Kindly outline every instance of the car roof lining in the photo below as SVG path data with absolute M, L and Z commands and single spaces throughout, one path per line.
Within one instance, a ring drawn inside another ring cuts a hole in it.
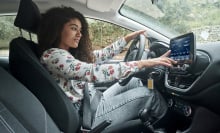
M 74 6 L 80 4 L 87 7 L 88 9 L 100 12 L 111 12 L 112 10 L 114 11 L 119 9 L 121 5 L 124 1 L 125 0 L 64 0 L 66 1 L 60 0 L 33 0 L 38 6 L 40 9 L 40 11 L 46 11 L 44 10 L 51 8 L 49 7 L 64 5 L 70 6 L 73 5 L 72 7 L 76 7 Z M 18 0 L 1 0 L 0 9 L 0 13 L 13 13 L 17 12 L 18 6 L 20 1 Z

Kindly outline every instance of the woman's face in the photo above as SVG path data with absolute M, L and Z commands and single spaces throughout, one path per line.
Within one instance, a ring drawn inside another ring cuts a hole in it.
M 61 41 L 59 45 L 59 49 L 60 48 L 64 49 L 69 50 L 69 48 L 77 48 L 81 37 L 82 36 L 81 31 L 81 27 L 82 29 L 81 23 L 79 19 L 71 19 L 70 21 L 65 24 L 61 33 Z

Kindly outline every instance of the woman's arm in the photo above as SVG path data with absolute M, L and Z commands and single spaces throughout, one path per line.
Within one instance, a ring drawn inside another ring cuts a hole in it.
M 93 52 L 96 58 L 96 62 L 98 63 L 101 62 L 106 61 L 113 58 L 114 56 L 119 54 L 127 44 L 124 38 L 120 38 L 120 39 L 108 46 L 102 49 L 98 50 L 94 50 Z
M 130 62 L 120 62 L 117 64 L 93 64 L 82 62 L 74 58 L 68 51 L 61 49 L 54 48 L 44 52 L 44 53 L 41 59 L 42 64 L 48 69 L 48 71 L 58 76 L 62 76 L 63 78 L 70 79 L 86 81 L 91 82 L 97 82 L 112 81 L 110 80 L 125 78 L 135 73 L 144 67 L 150 67 L 158 65 L 163 65 L 168 67 L 172 67 L 172 64 L 177 63 L 171 59 L 167 57 L 169 55 L 170 51 L 169 51 L 162 56 L 161 57 L 147 60 L 134 61 Z
M 82 80 L 82 81 L 95 82 L 111 81 L 111 80 L 123 78 L 127 77 L 133 73 L 137 72 L 139 70 L 137 62 L 121 62 L 117 64 L 93 64 L 82 62 L 74 58 L 70 53 L 65 50 L 61 49 L 53 48 L 43 53 L 43 55 L 41 58 L 41 63 L 46 67 L 49 72 L 67 79 Z
M 176 61 L 175 61 L 172 59 L 167 56 L 169 56 L 171 51 L 170 50 L 168 51 L 164 54 L 161 56 L 157 58 L 155 58 L 144 60 L 137 61 L 138 65 L 139 70 L 140 69 L 146 67 L 153 67 L 159 65 L 165 66 L 168 67 L 172 67 L 174 63 L 175 64 L 178 62 Z
M 96 58 L 96 62 L 98 62 L 96 63 L 106 61 L 113 58 L 114 56 L 119 54 L 128 43 L 129 42 L 137 36 L 137 35 L 142 34 L 146 31 L 144 30 L 138 30 L 140 31 L 136 31 L 126 35 L 124 38 L 120 38 L 119 40 L 104 48 L 100 50 L 94 50 L 94 52 L 93 52 Z

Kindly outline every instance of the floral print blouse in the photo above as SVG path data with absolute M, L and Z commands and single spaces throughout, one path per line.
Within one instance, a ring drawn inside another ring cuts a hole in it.
M 111 58 L 115 55 L 119 54 L 126 45 L 126 41 L 122 38 L 101 50 L 95 50 L 94 52 L 96 59 L 96 63 L 93 64 L 89 63 L 83 62 L 75 58 L 67 51 L 63 49 L 56 48 L 52 48 L 45 51 L 41 57 L 40 61 L 46 68 L 56 81 L 61 88 L 63 90 L 73 103 L 74 103 L 83 99 L 83 91 L 86 82 L 100 82 L 113 80 L 123 78 L 125 78 L 139 70 L 136 61 L 130 62 L 121 62 L 113 64 L 104 64 L 103 62 Z

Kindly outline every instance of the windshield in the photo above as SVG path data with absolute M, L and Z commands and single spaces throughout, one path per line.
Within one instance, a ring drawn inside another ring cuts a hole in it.
M 197 43 L 203 43 L 220 41 L 220 0 L 126 0 L 121 9 L 120 8 L 120 13 L 124 16 L 134 20 L 152 29 L 161 34 L 170 38 L 189 32 L 193 32 L 196 36 Z

